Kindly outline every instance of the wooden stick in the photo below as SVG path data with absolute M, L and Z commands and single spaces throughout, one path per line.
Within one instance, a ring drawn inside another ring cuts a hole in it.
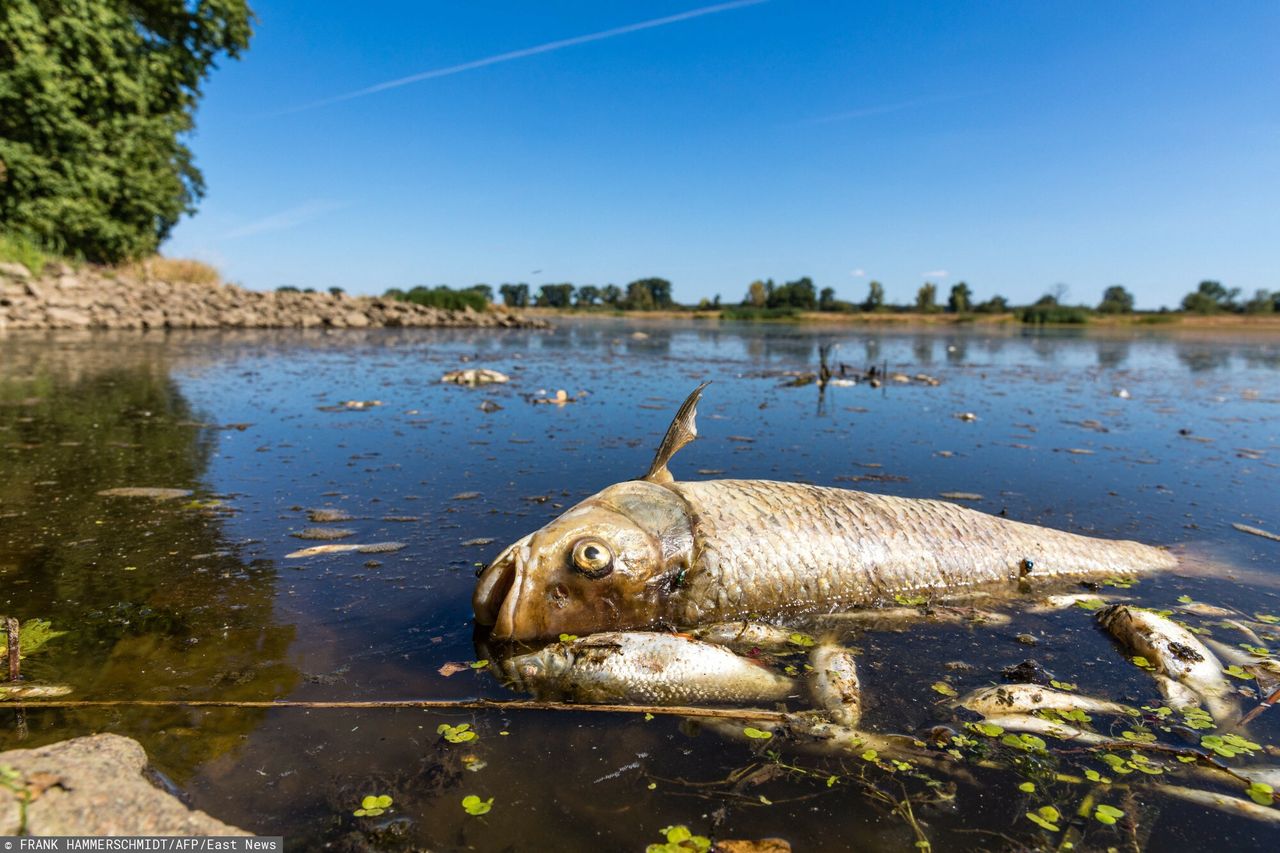
M 20 677 L 20 628 L 17 619 L 13 617 L 6 617 L 5 622 L 7 637 L 8 680 L 16 683 Z
M 784 712 L 755 709 L 738 709 L 610 704 L 579 704 L 530 700 L 493 700 L 485 699 L 304 701 L 300 700 L 125 700 L 33 700 L 0 702 L 0 708 L 45 709 L 139 708 L 188 708 L 303 709 L 339 709 L 506 710 L 535 710 L 668 715 L 691 717 L 736 718 L 779 723 L 785 722 L 787 716 Z

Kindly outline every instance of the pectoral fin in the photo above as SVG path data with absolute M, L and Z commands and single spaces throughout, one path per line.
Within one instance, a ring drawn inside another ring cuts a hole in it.
M 641 479 L 653 483 L 670 483 L 675 480 L 666 466 L 674 455 L 697 436 L 696 423 L 696 407 L 702 392 L 709 382 L 704 382 L 691 393 L 678 410 L 659 447 L 648 471 Z

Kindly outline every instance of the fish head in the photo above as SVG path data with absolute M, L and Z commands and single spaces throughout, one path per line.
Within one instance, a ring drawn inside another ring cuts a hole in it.
M 664 620 L 670 595 L 679 588 L 692 560 L 693 542 L 691 518 L 685 501 L 669 487 L 646 481 L 629 481 L 611 486 L 571 508 L 550 523 L 510 545 L 481 573 L 472 599 L 477 622 L 492 626 L 492 639 L 518 641 L 648 626 Z

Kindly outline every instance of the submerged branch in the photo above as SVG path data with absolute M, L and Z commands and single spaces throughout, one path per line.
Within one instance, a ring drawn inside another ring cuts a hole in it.
M 447 699 L 425 700 L 347 700 L 331 701 L 275 700 L 167 700 L 124 699 L 120 700 L 78 700 L 16 701 L 0 703 L 0 708 L 31 709 L 76 709 L 140 707 L 282 709 L 286 708 L 335 709 L 508 710 L 531 710 L 618 713 L 648 713 L 658 715 L 739 719 L 782 723 L 788 718 L 784 712 L 755 709 L 609 704 L 584 704 L 531 700 Z

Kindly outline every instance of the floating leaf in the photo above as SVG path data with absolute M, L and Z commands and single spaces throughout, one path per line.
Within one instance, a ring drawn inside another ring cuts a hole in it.
M 957 691 L 947 683 L 940 681 L 932 684 L 930 689 L 944 696 L 953 697 L 958 695 Z
M 834 786 L 838 780 L 838 776 L 832 775 L 827 778 L 826 782 L 826 786 L 830 788 Z
M 1106 804 L 1098 804 L 1095 809 L 1094 818 L 1100 822 L 1107 825 L 1114 825 L 1119 817 L 1125 816 L 1122 810 Z
M 452 726 L 448 724 L 442 724 L 437 728 L 437 732 L 443 736 L 445 740 L 451 743 L 464 743 L 477 739 L 479 734 L 472 730 L 469 723 L 463 723 L 456 726 Z
M 1076 602 L 1074 606 L 1087 611 L 1094 611 L 1100 609 L 1104 606 L 1104 602 L 1100 599 L 1092 598 L 1094 599 L 1083 599 Z
M 578 639 L 578 635 L 565 633 L 561 633 L 559 636 L 559 642 L 563 643 L 567 643 Z
M 873 762 L 877 760 L 878 756 L 878 752 L 873 749 L 869 749 L 861 754 L 861 758 L 866 761 Z
M 814 638 L 807 634 L 797 632 L 789 634 L 788 642 L 803 647 L 810 647 L 816 644 Z
M 1078 690 L 1078 685 L 1074 683 L 1055 680 L 1051 679 L 1050 683 L 1052 687 L 1056 689 L 1070 692 Z
M 1268 624 L 1280 624 L 1280 618 L 1274 615 L 1268 614 L 1255 613 L 1254 616 L 1259 621 Z
M 1033 822 L 1045 829 L 1055 832 L 1060 831 L 1056 823 L 1061 816 L 1058 810 L 1052 806 L 1044 806 L 1033 812 L 1026 813 L 1026 817 Z
M 1185 594 L 1178 597 L 1177 601 L 1184 604 L 1188 604 L 1192 603 L 1194 599 L 1190 596 Z
M 647 711 L 644 715 L 644 721 L 650 721 L 654 719 L 654 715 Z
M 1148 659 L 1143 656 L 1134 656 L 1131 660 L 1136 665 L 1142 668 L 1150 671 L 1154 671 L 1155 667 Z
M 1238 665 L 1232 664 L 1232 665 L 1225 667 L 1223 671 L 1227 674 L 1243 680 L 1252 680 L 1255 676 L 1247 672 Z
M 747 737 L 757 739 L 769 739 L 773 737 L 772 732 L 767 731 L 748 726 L 743 729 L 743 732 Z
M 1004 733 L 1004 729 L 997 724 L 984 722 L 966 724 L 968 728 L 988 737 L 998 737 Z
M 1036 789 L 1034 783 L 1027 781 L 1022 783 L 1018 787 L 1019 790 L 1025 793 L 1034 793 Z
M 1271 654 L 1268 648 L 1261 646 L 1252 645 L 1248 643 L 1240 643 L 1239 645 L 1251 654 L 1260 657 L 1267 657 Z
M 23 659 L 30 655 L 40 651 L 48 642 L 66 634 L 68 632 L 51 630 L 51 621 L 33 618 L 21 624 L 18 634 L 19 638 L 19 658 Z M 7 646 L 8 636 L 6 631 L 0 631 L 0 650 Z
M 489 660 L 485 659 L 473 661 L 470 665 L 472 669 L 482 669 L 486 668 L 489 664 Z
M 1255 802 L 1261 805 L 1268 806 L 1272 805 L 1274 800 L 1274 790 L 1272 786 L 1268 784 L 1254 781 L 1244 792 Z
M 1130 730 L 1126 730 L 1121 733 L 1122 737 L 1126 740 L 1142 743 L 1149 743 L 1156 741 L 1156 734 L 1149 732 L 1137 732 Z
M 909 596 L 902 594 L 896 594 L 893 599 L 899 604 L 905 606 L 920 606 L 926 604 L 928 600 L 926 596 L 921 595 Z
M 491 810 L 494 799 L 492 796 L 487 800 L 481 800 L 477 795 L 468 795 L 462 799 L 461 803 L 463 808 L 469 815 L 478 816 L 488 813 Z

